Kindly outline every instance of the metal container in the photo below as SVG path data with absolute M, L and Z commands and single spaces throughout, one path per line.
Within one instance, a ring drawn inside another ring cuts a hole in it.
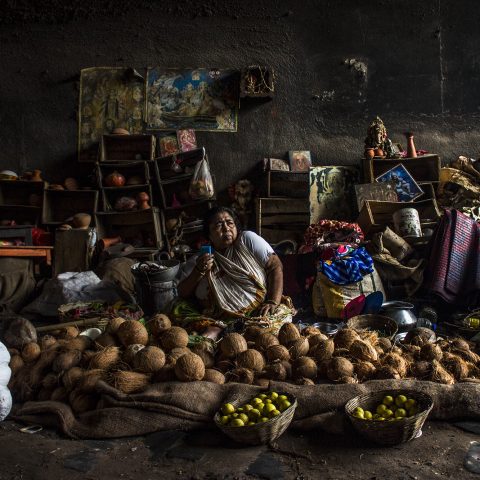
M 319 322 L 312 325 L 317 328 L 324 334 L 328 336 L 332 336 L 336 334 L 341 327 L 343 327 L 343 324 L 338 324 L 326 322 Z
M 416 327 L 417 322 L 417 318 L 413 312 L 414 305 L 410 303 L 401 301 L 390 301 L 384 303 L 380 313 L 391 318 L 396 322 L 398 326 L 399 332 L 403 332 L 408 331 Z

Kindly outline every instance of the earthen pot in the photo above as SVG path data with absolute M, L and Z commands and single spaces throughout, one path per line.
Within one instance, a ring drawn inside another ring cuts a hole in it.
M 41 170 L 35 169 L 37 170 L 33 170 L 33 174 L 30 180 L 31 181 L 43 181 L 43 179 L 41 177 Z
M 370 159 L 374 157 L 375 155 L 375 149 L 373 148 L 366 148 L 365 151 L 365 158 Z
M 78 181 L 74 178 L 73 177 L 69 177 L 64 180 L 64 184 L 65 189 L 70 191 L 77 190 L 79 189 L 79 185 Z
M 86 229 L 90 226 L 91 220 L 91 215 L 86 213 L 78 213 L 73 216 L 72 224 L 73 223 L 74 228 L 82 229 Z
M 122 238 L 119 236 L 115 237 L 109 237 L 101 239 L 99 242 L 101 249 L 104 250 L 112 246 L 121 242 Z
M 150 198 L 148 194 L 145 192 L 141 192 L 137 195 L 136 199 L 138 203 L 138 209 L 141 210 L 147 209 L 151 208 L 148 202 L 149 202 Z

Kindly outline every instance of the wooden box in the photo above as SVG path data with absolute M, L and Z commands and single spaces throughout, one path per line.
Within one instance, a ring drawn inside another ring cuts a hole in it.
M 203 157 L 203 148 L 199 148 L 190 151 L 177 153 L 177 154 L 160 157 L 155 159 L 155 169 L 157 180 L 160 184 L 163 180 L 174 179 L 191 178 L 196 165 Z
M 435 199 L 429 199 L 416 202 L 391 202 L 366 200 L 362 208 L 357 221 L 365 235 L 377 232 L 382 230 L 384 226 L 388 226 L 393 229 L 393 214 L 398 210 L 405 208 L 414 208 L 418 210 L 422 227 L 431 227 L 436 224 L 441 215 L 439 208 Z
M 163 248 L 164 242 L 164 231 L 165 233 L 163 214 L 156 207 L 151 209 L 131 211 L 127 212 L 97 212 L 95 216 L 98 238 L 100 239 L 121 236 L 122 242 L 131 244 L 137 249 L 145 249 L 150 250 Z
M 0 205 L 20 205 L 41 207 L 43 199 L 43 192 L 45 183 L 41 181 L 39 182 L 16 180 L 0 180 Z
M 43 214 L 42 224 L 59 224 L 63 223 L 69 218 L 78 213 L 87 213 L 91 214 L 93 220 L 93 214 L 97 211 L 98 201 L 98 191 L 94 190 L 76 190 L 72 191 L 64 190 L 44 190 Z
M 268 242 L 274 244 L 286 239 L 291 239 L 299 243 L 302 242 L 304 233 L 309 224 L 309 199 L 275 198 L 256 198 L 256 225 L 257 233 L 261 236 Z
M 136 134 L 134 135 L 103 135 L 100 145 L 99 156 L 99 162 L 111 161 L 116 162 L 127 162 L 139 160 L 150 161 L 154 159 L 155 153 L 155 137 L 152 135 Z
M 42 208 L 34 206 L 14 205 L 0 205 L 0 222 L 10 223 L 10 222 L 14 221 L 16 225 L 26 225 L 37 226 L 41 220 Z
M 414 158 L 386 159 L 376 158 L 363 160 L 364 172 L 365 181 L 372 183 L 377 177 L 399 164 L 403 164 L 412 176 L 418 182 L 438 182 L 440 178 L 441 161 L 439 156 L 434 154 L 428 154 Z
M 102 211 L 106 212 L 113 211 L 118 211 L 116 208 L 116 201 L 122 197 L 131 197 L 137 200 L 137 195 L 141 192 L 146 192 L 149 196 L 150 199 L 148 203 L 151 207 L 153 204 L 153 198 L 152 189 L 150 185 L 131 185 L 133 186 L 115 187 L 106 187 L 101 189 L 102 199 Z
M 274 197 L 309 198 L 309 172 L 295 172 L 273 171 L 267 171 L 267 197 Z
M 115 172 L 122 174 L 126 180 L 125 186 L 129 186 L 130 181 L 138 181 L 142 183 L 135 183 L 135 185 L 148 185 L 150 182 L 150 173 L 148 165 L 146 161 L 138 161 L 134 162 L 128 162 L 114 163 L 112 162 L 96 163 L 97 182 L 99 187 L 108 187 L 105 183 L 106 177 Z

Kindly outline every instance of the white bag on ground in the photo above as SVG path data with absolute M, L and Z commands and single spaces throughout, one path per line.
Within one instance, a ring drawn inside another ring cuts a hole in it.
M 8 364 L 0 364 L 0 387 L 7 387 L 9 380 L 10 382 L 11 374 L 11 370 Z
M 11 410 L 12 406 L 12 397 L 10 392 L 8 388 L 6 387 L 0 386 L 0 421 L 2 421 L 7 417 Z
M 9 363 L 11 358 L 9 353 L 5 345 L 1 342 L 0 343 L 0 366 L 4 363 L 8 366 Z

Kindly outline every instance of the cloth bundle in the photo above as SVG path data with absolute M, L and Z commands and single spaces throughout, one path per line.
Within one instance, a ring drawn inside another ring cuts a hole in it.
M 336 243 L 343 242 L 355 245 L 359 245 L 364 239 L 364 235 L 358 224 L 334 220 L 321 219 L 318 223 L 310 225 L 307 229 L 304 235 L 304 248 L 308 248 L 312 249 L 324 243 Z

